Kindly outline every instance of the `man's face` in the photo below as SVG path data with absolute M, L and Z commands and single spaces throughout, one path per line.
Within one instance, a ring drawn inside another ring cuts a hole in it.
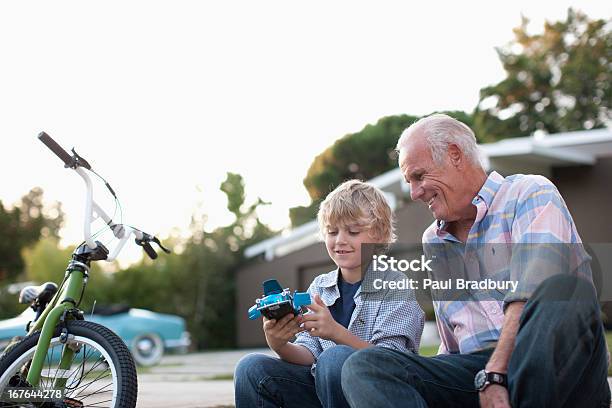
M 426 204 L 436 219 L 451 222 L 460 219 L 466 208 L 471 205 L 472 197 L 465 193 L 468 182 L 457 167 L 453 165 L 450 156 L 445 157 L 441 165 L 434 163 L 429 147 L 421 135 L 416 131 L 400 151 L 399 162 L 400 168 L 405 179 L 411 186 L 411 198 L 415 201 L 420 201 Z

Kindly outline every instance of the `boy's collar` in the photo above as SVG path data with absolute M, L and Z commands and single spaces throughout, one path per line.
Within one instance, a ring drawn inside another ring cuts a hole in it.
M 321 278 L 320 285 L 322 287 L 330 287 L 337 286 L 339 268 L 336 268 L 336 269 L 327 274 L 326 274 Z
M 339 267 L 329 273 L 323 276 L 321 279 L 319 286 L 328 288 L 338 286 Z M 362 278 L 361 292 L 375 292 L 377 291 L 370 282 L 372 279 L 373 274 L 371 273 L 373 265 L 370 263 L 363 279 Z M 369 286 L 366 282 L 370 283 Z

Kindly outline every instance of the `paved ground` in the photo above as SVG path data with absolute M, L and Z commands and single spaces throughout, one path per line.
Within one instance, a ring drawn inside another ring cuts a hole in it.
M 188 408 L 233 406 L 234 399 L 232 375 L 235 365 L 241 357 L 248 353 L 256 351 L 273 355 L 268 349 L 258 349 L 256 350 L 246 350 L 221 352 L 195 353 L 184 355 L 173 355 L 164 357 L 159 365 L 149 369 L 139 370 L 139 394 L 137 407 L 146 408 L 164 408 L 181 407 Z
M 234 400 L 232 375 L 234 367 L 240 358 L 248 353 L 255 351 L 273 355 L 268 349 L 258 349 L 256 350 L 246 350 L 219 352 L 197 353 L 164 357 L 161 363 L 153 368 L 139 371 L 139 394 L 137 408 L 168 408 L 233 407 Z M 612 384 L 612 377 L 607 380 Z
M 173 355 L 164 357 L 161 363 L 153 368 L 139 371 L 139 390 L 138 407 L 147 408 L 158 408 L 183 407 L 187 408 L 206 407 L 233 406 L 234 399 L 232 375 L 236 363 L 242 356 L 255 351 L 273 355 L 271 351 L 267 349 L 246 350 L 219 352 L 197 353 L 185 355 Z M 437 330 L 434 322 L 427 322 L 421 340 L 422 345 L 438 344 Z

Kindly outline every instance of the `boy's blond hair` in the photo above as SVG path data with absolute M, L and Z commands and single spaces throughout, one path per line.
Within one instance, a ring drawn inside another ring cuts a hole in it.
M 331 192 L 320 205 L 319 211 L 317 216 L 321 235 L 325 236 L 327 225 L 344 226 L 356 223 L 369 228 L 371 236 L 381 243 L 389 244 L 396 241 L 394 218 L 394 214 L 380 189 L 368 183 L 353 179 L 343 183 Z

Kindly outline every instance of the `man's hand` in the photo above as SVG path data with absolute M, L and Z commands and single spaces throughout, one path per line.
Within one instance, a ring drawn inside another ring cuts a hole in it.
M 479 392 L 480 406 L 482 408 L 511 408 L 508 390 L 504 387 L 500 385 L 495 384 L 491 384 L 486 387 L 483 391 Z
M 269 346 L 272 350 L 277 351 L 291 340 L 298 333 L 305 330 L 299 326 L 302 322 L 302 315 L 295 316 L 291 313 L 290 313 L 277 321 L 273 319 L 268 319 L 263 316 L 263 328 L 266 340 Z
M 336 342 L 337 337 L 345 328 L 335 321 L 326 305 L 324 304 L 319 295 L 315 295 L 313 303 L 306 307 L 312 312 L 303 316 L 304 324 L 304 328 L 309 331 L 311 335 Z

